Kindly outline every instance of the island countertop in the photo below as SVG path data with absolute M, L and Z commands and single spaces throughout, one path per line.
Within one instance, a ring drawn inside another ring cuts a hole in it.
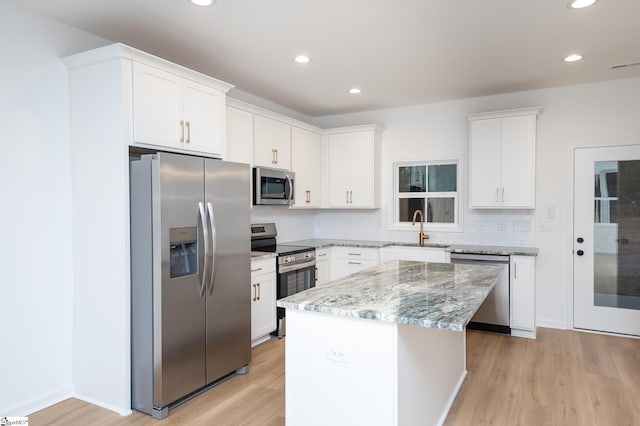
M 465 327 L 496 283 L 505 266 L 432 263 L 394 260 L 356 273 L 324 285 L 307 290 L 277 301 L 277 306 L 283 308 L 311 311 L 328 314 L 457 331 L 463 331 Z

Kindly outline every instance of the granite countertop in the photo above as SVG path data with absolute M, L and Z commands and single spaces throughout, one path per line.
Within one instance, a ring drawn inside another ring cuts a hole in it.
M 488 245 L 450 244 L 429 243 L 425 243 L 424 247 L 441 248 L 453 253 L 491 254 L 512 255 L 537 256 L 538 252 L 538 248 L 532 247 L 496 246 Z M 291 245 L 311 246 L 316 248 L 335 247 L 335 246 L 344 247 L 379 248 L 393 246 L 420 247 L 417 243 L 382 241 L 352 240 L 341 239 L 307 239 L 288 242 L 284 244 Z
M 276 257 L 277 255 L 276 253 L 270 252 L 251 251 L 251 260 L 258 260 L 263 259 Z
M 505 266 L 431 263 L 394 260 L 356 273 L 322 286 L 312 288 L 277 301 L 277 306 L 284 308 L 311 311 L 329 314 L 458 331 L 462 331 L 496 283 Z

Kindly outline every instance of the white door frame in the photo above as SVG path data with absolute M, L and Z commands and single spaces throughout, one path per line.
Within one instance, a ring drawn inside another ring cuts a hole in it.
M 573 253 L 574 223 L 574 204 L 575 172 L 575 150 L 582 148 L 589 148 L 620 147 L 640 144 L 640 140 L 632 140 L 628 139 L 618 140 L 613 139 L 609 141 L 601 141 L 591 144 L 583 142 L 577 142 L 569 144 L 567 163 L 570 174 L 568 181 L 568 194 L 567 217 L 566 242 L 567 262 L 568 266 L 567 271 L 567 312 L 566 321 L 567 329 L 604 334 L 614 334 L 610 333 L 580 329 L 576 329 L 573 322 L 574 308 L 574 257 Z M 634 337 L 632 336 L 623 335 L 627 337 Z

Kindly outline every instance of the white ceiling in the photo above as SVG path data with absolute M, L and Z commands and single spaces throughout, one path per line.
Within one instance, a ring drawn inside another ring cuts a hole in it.
M 608 68 L 615 64 L 640 62 L 640 0 L 601 0 L 589 9 L 569 10 L 565 0 L 220 0 L 213 7 L 198 7 L 185 0 L 14 0 L 18 4 L 62 22 L 111 40 L 124 43 L 231 83 L 242 90 L 312 117 L 340 113 L 399 106 L 614 79 L 640 76 L 640 65 L 614 70 Z M 312 62 L 301 67 L 291 59 L 300 52 L 311 56 Z M 563 57 L 574 52 L 582 53 L 584 61 L 569 64 L 562 61 Z M 362 88 L 363 94 L 356 96 L 346 93 L 353 85 Z

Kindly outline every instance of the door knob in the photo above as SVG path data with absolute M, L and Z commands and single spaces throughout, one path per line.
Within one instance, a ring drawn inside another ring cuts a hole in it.
M 584 252 L 583 250 L 579 250 L 575 253 L 579 256 L 581 256 L 585 253 Z
M 578 237 L 577 240 L 578 243 L 583 243 L 584 241 L 585 240 L 581 237 Z

